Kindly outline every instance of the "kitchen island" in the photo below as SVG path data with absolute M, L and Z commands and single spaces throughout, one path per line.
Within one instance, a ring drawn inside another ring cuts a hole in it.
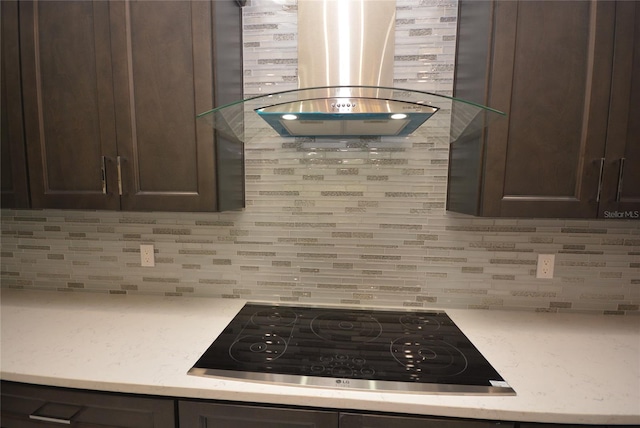
M 330 409 L 380 412 L 510 421 L 581 424 L 640 424 L 640 319 L 636 316 L 624 316 L 451 309 L 446 312 L 516 392 L 517 396 L 438 395 L 303 387 L 191 376 L 186 373 L 244 304 L 245 300 L 12 290 L 4 289 L 1 296 L 1 380 L 52 386 L 168 397 L 222 400 L 229 402 L 262 403 Z

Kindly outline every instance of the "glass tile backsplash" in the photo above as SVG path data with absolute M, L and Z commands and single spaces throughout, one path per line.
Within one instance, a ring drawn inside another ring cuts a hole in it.
M 2 210 L 2 287 L 112 293 L 202 296 L 305 303 L 342 303 L 382 307 L 495 308 L 547 311 L 571 311 L 640 314 L 640 222 L 629 220 L 482 219 L 445 212 L 448 133 L 443 119 L 442 132 L 398 138 L 376 138 L 345 141 L 267 137 L 246 144 L 246 209 L 240 212 L 214 213 L 149 213 L 54 210 Z M 444 0 L 397 0 L 395 86 L 452 95 L 457 2 Z M 296 2 L 250 0 L 244 10 L 245 95 L 249 96 L 290 89 L 297 87 Z M 538 254 L 556 254 L 554 279 L 535 279 L 536 262 Z M 156 267 L 140 267 L 139 245 L 154 244 Z

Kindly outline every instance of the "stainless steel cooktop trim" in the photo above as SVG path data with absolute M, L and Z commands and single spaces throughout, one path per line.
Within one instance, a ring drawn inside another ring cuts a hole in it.
M 426 393 L 440 395 L 516 395 L 515 391 L 510 387 L 482 386 L 426 383 L 416 383 L 339 378 L 293 375 L 221 370 L 198 368 L 194 367 L 187 371 L 189 375 L 231 379 L 282 385 L 354 390 L 360 391 L 365 390 L 378 393 Z
M 386 307 L 364 306 L 360 306 L 349 304 L 311 304 L 295 302 L 277 302 L 259 301 L 246 301 L 245 305 L 256 305 L 268 307 L 287 307 L 294 308 L 298 307 L 302 308 L 321 309 L 331 310 L 336 309 L 370 311 L 387 311 L 413 313 L 423 313 L 444 314 L 449 316 L 445 310 L 439 309 L 431 309 L 427 307 Z M 240 312 L 241 308 L 236 315 Z

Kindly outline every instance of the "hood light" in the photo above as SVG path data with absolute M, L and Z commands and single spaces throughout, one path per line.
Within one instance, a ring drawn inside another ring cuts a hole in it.
M 298 117 L 296 115 L 292 114 L 285 114 L 280 117 L 285 120 L 296 120 Z
M 407 115 L 402 113 L 398 113 L 390 116 L 391 118 L 396 120 L 403 119 L 407 118 Z

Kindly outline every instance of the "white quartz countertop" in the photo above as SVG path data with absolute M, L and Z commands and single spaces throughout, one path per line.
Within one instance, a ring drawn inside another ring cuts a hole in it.
M 225 299 L 140 296 L 10 290 L 2 290 L 1 301 L 0 377 L 5 380 L 65 387 L 177 397 L 198 398 L 404 413 L 427 415 L 517 421 L 599 424 L 640 424 L 640 318 L 633 316 L 615 316 L 474 310 L 446 310 L 448 314 L 494 367 L 517 392 L 517 396 L 464 396 L 415 393 L 391 393 L 292 386 L 190 376 L 185 374 L 244 304 L 243 300 Z

